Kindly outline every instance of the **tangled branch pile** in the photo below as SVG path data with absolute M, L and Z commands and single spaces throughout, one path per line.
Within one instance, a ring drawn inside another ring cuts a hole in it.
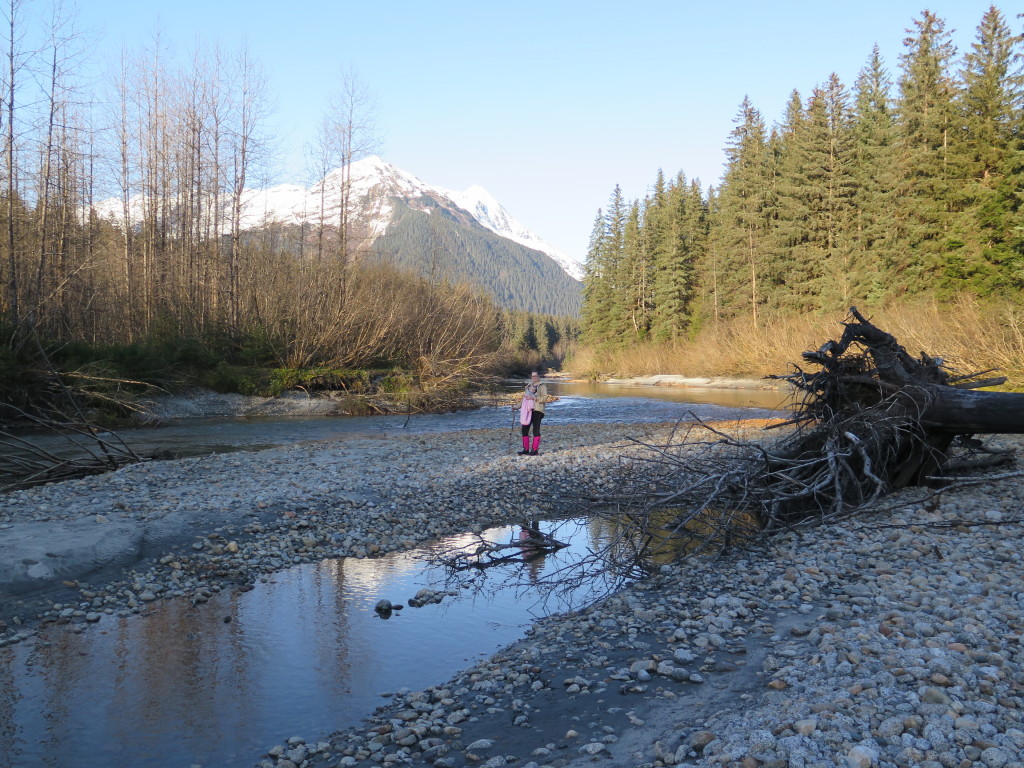
M 619 566 L 636 568 L 640 553 L 671 558 L 685 551 L 719 549 L 740 538 L 779 529 L 840 519 L 861 512 L 895 489 L 918 485 L 940 485 L 950 472 L 1008 462 L 1009 454 L 986 450 L 974 433 L 1024 433 L 1024 394 L 973 391 L 1002 383 L 1002 378 L 980 379 L 990 371 L 958 376 L 941 359 L 923 353 L 916 358 L 852 307 L 840 341 L 830 341 L 802 356 L 812 372 L 795 365 L 792 373 L 775 377 L 789 382 L 796 390 L 797 406 L 791 419 L 773 425 L 776 437 L 753 441 L 697 420 L 662 445 L 646 444 L 636 488 L 605 514 L 613 524 L 628 530 L 630 557 Z M 614 546 L 624 552 L 622 540 Z

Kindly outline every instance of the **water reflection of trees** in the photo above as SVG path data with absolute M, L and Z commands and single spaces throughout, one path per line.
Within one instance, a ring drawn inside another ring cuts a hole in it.
M 467 551 L 472 555 L 484 540 L 494 541 L 493 531 L 457 544 L 446 540 L 446 548 L 433 552 L 432 561 L 446 572 L 447 585 L 478 592 L 495 592 L 512 587 L 534 590 L 544 601 L 554 598 L 580 605 L 582 598 L 593 601 L 649 574 L 664 565 L 685 558 L 719 554 L 732 545 L 741 544 L 761 531 L 743 496 L 748 489 L 733 479 L 748 479 L 750 465 L 760 460 L 760 454 L 748 444 L 736 439 L 735 435 L 757 431 L 761 436 L 764 423 L 718 425 L 731 431 L 731 436 L 698 421 L 680 422 L 660 444 L 637 441 L 631 448 L 623 450 L 616 488 L 603 497 L 576 498 L 572 517 L 542 521 L 547 534 L 571 543 L 566 549 L 523 567 L 522 557 L 504 557 L 477 570 L 466 569 Z M 508 537 L 507 529 L 496 529 Z
M 345 596 L 345 561 L 325 561 L 320 567 L 278 575 L 288 599 L 264 600 L 253 592 L 223 592 L 198 605 L 180 599 L 151 603 L 145 614 L 122 617 L 107 616 L 83 633 L 66 624 L 47 627 L 30 643 L 0 652 L 0 748 L 3 754 L 38 759 L 48 764 L 70 765 L 82 760 L 127 764 L 152 753 L 159 764 L 187 764 L 205 760 L 220 750 L 237 748 L 234 735 L 251 730 L 252 724 L 273 720 L 283 691 L 296 687 L 296 673 L 310 696 L 335 699 L 346 692 L 351 673 L 348 655 L 351 606 Z
M 605 516 L 592 515 L 585 517 L 523 521 L 543 534 L 541 541 L 558 542 L 558 546 L 523 546 L 516 528 L 498 528 L 456 541 L 445 541 L 446 547 L 432 550 L 426 559 L 443 577 L 443 587 L 485 597 L 512 589 L 537 602 L 539 612 L 545 612 L 553 607 L 561 609 L 577 608 L 617 590 L 640 574 L 636 567 L 621 567 L 626 559 L 643 563 L 637 544 L 630 541 L 628 528 Z

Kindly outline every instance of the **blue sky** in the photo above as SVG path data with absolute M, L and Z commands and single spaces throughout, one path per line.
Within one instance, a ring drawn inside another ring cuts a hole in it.
M 492 193 L 518 220 L 574 258 L 583 258 L 596 210 L 604 205 L 616 183 L 629 199 L 645 196 L 659 168 L 713 184 L 721 176 L 725 141 L 744 95 L 748 95 L 770 125 L 779 119 L 792 89 L 806 95 L 834 71 L 850 87 L 876 42 L 894 75 L 906 31 L 926 7 L 945 19 L 961 52 L 968 48 L 990 0 L 863 0 L 859 2 L 727 2 L 678 0 L 618 2 L 475 2 L 436 0 L 432 2 L 281 2 L 222 0 L 83 0 L 78 7 L 79 27 L 95 36 L 96 68 L 116 58 L 123 42 L 133 47 L 151 40 L 157 27 L 176 52 L 187 57 L 198 39 L 236 50 L 243 40 L 267 71 L 276 103 L 276 122 L 286 168 L 279 181 L 303 181 L 301 154 L 343 69 L 352 67 L 376 98 L 382 157 L 431 184 L 460 190 L 477 183 Z M 1022 31 L 1021 6 L 996 2 L 1014 31 Z M 41 8 L 44 0 L 32 0 L 27 9 Z

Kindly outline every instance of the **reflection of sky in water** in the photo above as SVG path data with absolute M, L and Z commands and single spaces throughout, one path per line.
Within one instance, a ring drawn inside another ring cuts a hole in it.
M 275 575 L 249 592 L 216 595 L 209 603 L 194 608 L 186 599 L 155 603 L 147 617 L 107 618 L 80 634 L 58 625 L 42 630 L 37 639 L 0 650 L 0 753 L 11 768 L 35 766 L 220 766 L 253 764 L 267 748 L 297 734 L 313 742 L 342 726 L 354 724 L 381 702 L 380 693 L 406 687 L 416 690 L 438 683 L 520 637 L 534 616 L 569 607 L 557 600 L 544 604 L 529 583 L 529 569 L 521 562 L 487 571 L 486 589 L 420 608 L 406 608 L 385 622 L 372 611 L 379 598 L 404 603 L 422 587 L 442 587 L 443 571 L 422 562 L 423 551 L 364 560 L 335 560 L 299 566 Z M 544 523 L 542 527 L 573 546 L 544 558 L 539 575 L 548 573 L 587 552 L 588 529 L 575 523 Z M 492 541 L 509 542 L 519 529 L 501 528 L 487 532 Z M 584 603 L 586 591 L 575 596 Z

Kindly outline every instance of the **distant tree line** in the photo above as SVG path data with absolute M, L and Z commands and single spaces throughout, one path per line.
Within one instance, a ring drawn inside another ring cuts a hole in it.
M 720 186 L 703 193 L 699 182 L 681 173 L 669 180 L 659 171 L 651 192 L 642 200 L 626 201 L 618 185 L 595 221 L 588 250 L 584 283 L 583 324 L 585 342 L 627 344 L 634 340 L 667 340 L 694 333 L 707 322 L 746 316 L 754 327 L 771 315 L 840 310 L 852 305 L 879 306 L 912 296 L 1017 295 L 1024 286 L 1024 36 L 1012 29 L 994 5 L 984 14 L 970 49 L 958 58 L 944 21 L 926 10 L 908 31 L 894 80 L 876 46 L 850 91 L 834 73 L 806 98 L 793 91 L 781 122 L 769 131 L 759 111 L 744 98 L 726 147 L 727 166 Z
M 579 319 L 573 316 L 540 314 L 523 311 L 504 311 L 502 321 L 502 332 L 503 346 L 512 356 L 507 367 L 518 373 L 528 373 L 533 370 L 558 369 L 574 350 L 580 333 Z

